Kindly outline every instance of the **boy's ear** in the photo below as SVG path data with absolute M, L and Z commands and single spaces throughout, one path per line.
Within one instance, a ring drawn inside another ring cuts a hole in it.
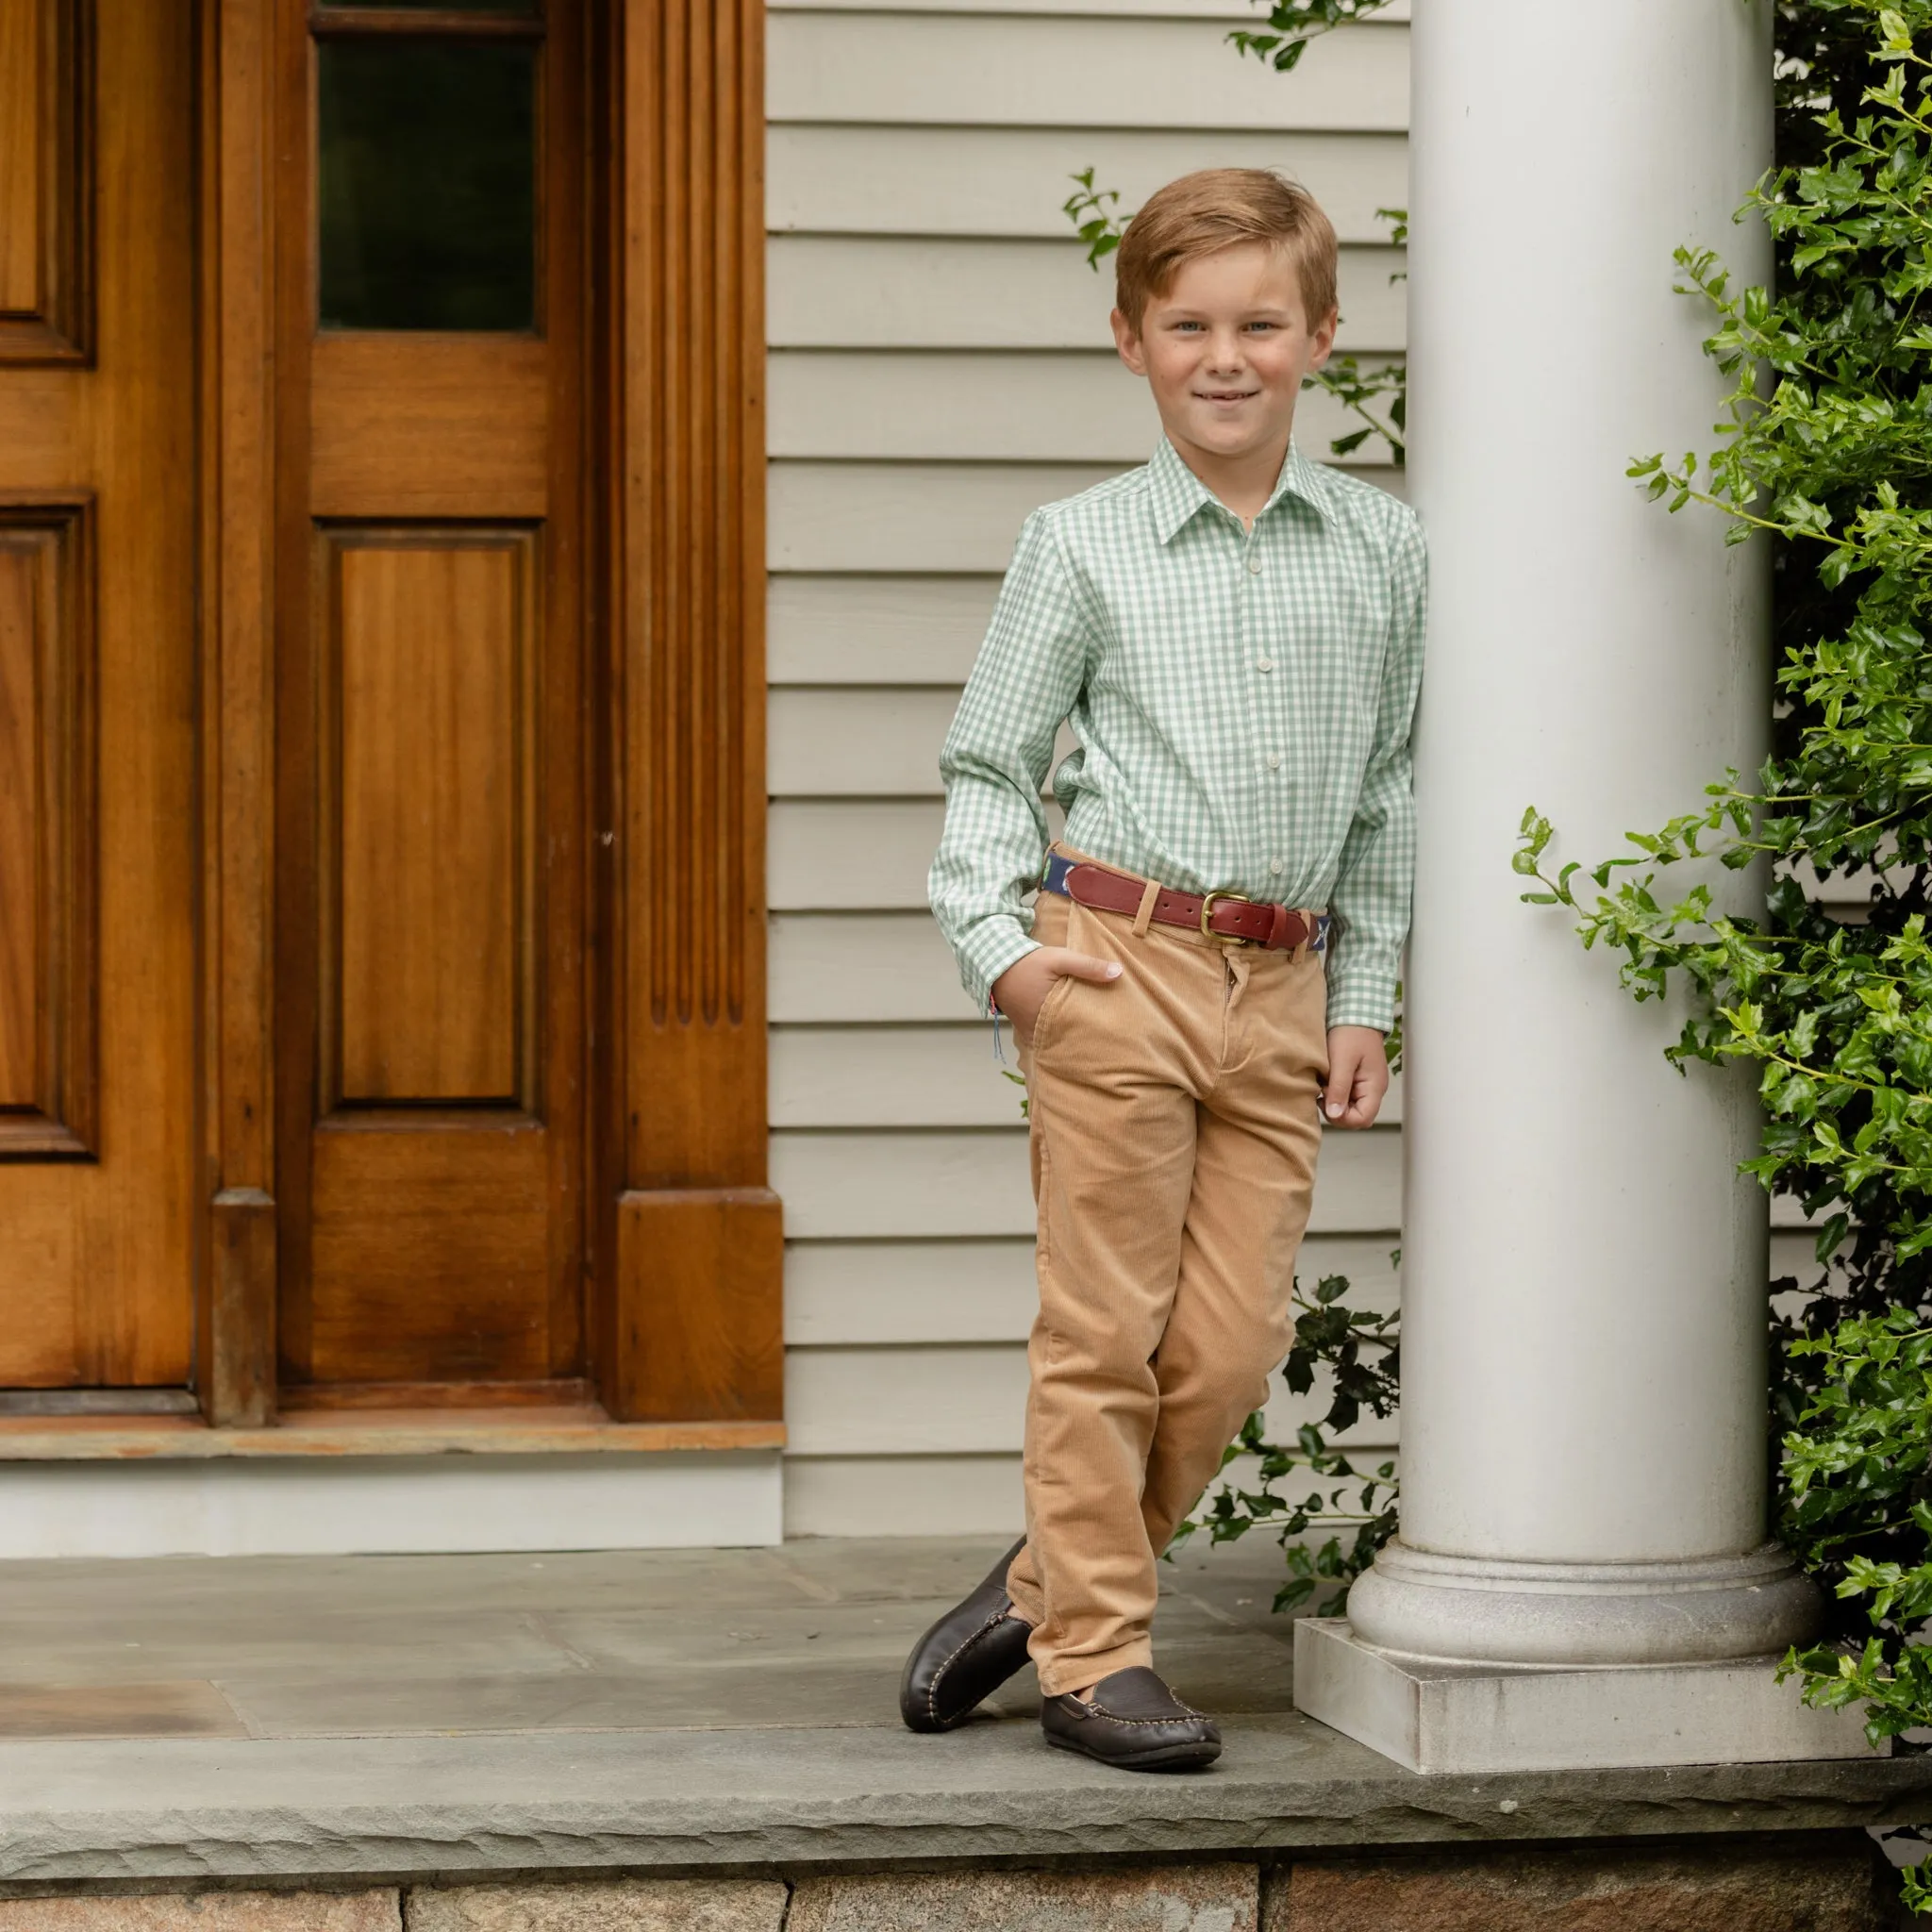
M 1141 339 L 1123 312 L 1117 308 L 1111 311 L 1109 320 L 1118 352 L 1123 361 L 1133 374 L 1143 376 L 1147 374 Z
M 1332 308 L 1313 332 L 1309 367 L 1315 369 L 1323 368 L 1332 353 L 1339 326 L 1339 308 Z

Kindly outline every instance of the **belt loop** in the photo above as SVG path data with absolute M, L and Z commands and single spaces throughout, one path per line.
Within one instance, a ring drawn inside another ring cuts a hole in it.
M 1161 889 L 1156 881 L 1150 879 L 1145 882 L 1132 928 L 1133 935 L 1138 939 L 1146 936 Z

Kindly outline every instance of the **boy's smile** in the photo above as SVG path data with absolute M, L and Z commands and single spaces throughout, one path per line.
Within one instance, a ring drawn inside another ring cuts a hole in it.
M 1305 377 L 1326 361 L 1333 345 L 1336 319 L 1333 312 L 1310 325 L 1294 266 L 1284 250 L 1257 244 L 1237 246 L 1182 262 L 1167 289 L 1150 297 L 1137 332 L 1117 308 L 1111 320 L 1119 353 L 1129 368 L 1148 379 L 1168 440 L 1202 481 L 1245 522 L 1266 503 L 1286 455 L 1296 402 Z

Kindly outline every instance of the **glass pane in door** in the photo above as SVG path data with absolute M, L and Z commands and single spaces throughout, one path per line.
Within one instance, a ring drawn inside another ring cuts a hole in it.
M 538 49 L 532 42 L 385 35 L 319 41 L 319 320 L 324 328 L 525 331 L 536 327 L 536 94 Z

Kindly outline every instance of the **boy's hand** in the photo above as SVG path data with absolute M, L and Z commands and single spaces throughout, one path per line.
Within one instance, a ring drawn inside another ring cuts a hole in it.
M 1102 983 L 1119 977 L 1120 965 L 1064 947 L 1040 946 L 1028 952 L 995 981 L 991 990 L 996 1008 L 1010 1020 L 1021 1041 L 1029 1046 L 1039 1012 L 1055 980 L 1070 976 Z
M 1391 1082 L 1384 1035 L 1375 1028 L 1355 1025 L 1331 1027 L 1327 1034 L 1329 1071 L 1322 1100 L 1322 1110 L 1328 1125 L 1348 1129 L 1365 1128 L 1374 1124 Z

